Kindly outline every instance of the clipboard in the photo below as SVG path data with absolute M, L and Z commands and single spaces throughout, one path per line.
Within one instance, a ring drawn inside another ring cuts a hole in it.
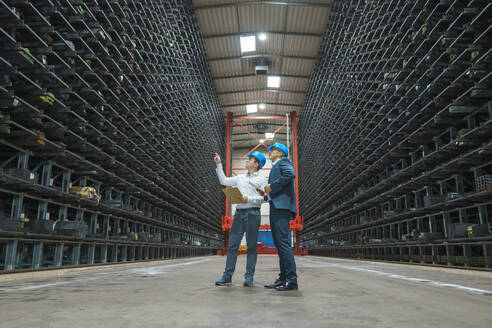
M 231 204 L 236 204 L 240 203 L 240 199 L 243 195 L 242 194 L 237 187 L 230 187 L 232 188 L 228 188 L 222 189 L 222 190 L 227 197 L 228 197 Z

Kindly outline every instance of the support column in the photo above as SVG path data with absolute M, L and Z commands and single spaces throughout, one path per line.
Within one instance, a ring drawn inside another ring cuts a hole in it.
M 12 206 L 11 211 L 11 217 L 14 218 L 20 218 L 23 207 L 23 196 L 21 195 L 14 195 L 13 198 Z
M 42 263 L 43 246 L 43 242 L 37 242 L 36 244 L 35 242 L 33 249 L 32 268 L 40 268 Z
M 79 265 L 80 263 L 80 256 L 81 244 L 73 244 L 72 253 L 72 265 Z
M 47 215 L 48 202 L 46 201 L 42 201 L 40 200 L 38 204 L 38 208 L 37 217 L 38 220 L 48 220 L 49 218 Z
M 56 246 L 55 250 L 55 254 L 54 263 L 56 267 L 58 267 L 62 266 L 63 254 L 64 243 L 58 243 Z
M 51 186 L 53 185 L 53 181 L 51 177 L 52 175 L 52 164 L 49 162 L 45 162 L 43 165 L 41 180 L 41 184 L 44 186 Z
M 71 186 L 71 181 L 70 183 L 71 177 L 71 172 L 67 171 L 64 171 L 63 174 L 62 185 L 62 189 L 61 191 L 65 193 L 68 193 Z
M 95 244 L 92 244 L 88 246 L 88 264 L 94 264 L 95 262 L 95 251 L 96 247 Z
M 297 124 L 297 114 L 295 111 L 291 112 L 291 116 L 293 136 L 293 154 L 292 159 L 294 162 L 294 167 L 296 175 L 295 179 L 296 201 L 297 216 L 301 217 L 300 216 L 299 201 L 299 181 L 298 158 L 298 147 Z M 296 231 L 296 254 L 300 254 L 300 231 Z
M 9 241 L 7 246 L 5 260 L 4 269 L 7 270 L 11 270 L 15 269 L 16 265 L 17 249 L 18 241 L 16 240 L 12 240 L 14 241 Z
M 227 113 L 226 136 L 226 170 L 225 174 L 227 177 L 231 177 L 232 167 L 232 139 L 233 119 L 233 115 L 232 111 Z M 225 217 L 231 216 L 231 204 L 226 196 L 225 207 Z M 224 236 L 224 249 L 222 254 L 227 254 L 228 245 L 229 231 L 225 231 Z

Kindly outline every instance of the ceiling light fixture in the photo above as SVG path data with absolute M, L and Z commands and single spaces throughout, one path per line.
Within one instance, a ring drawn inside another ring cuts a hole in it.
M 256 36 L 252 35 L 254 36 L 248 36 L 240 37 L 240 39 L 241 53 L 248 52 L 252 52 L 256 51 Z
M 258 110 L 258 105 L 256 104 L 248 104 L 247 106 L 246 104 L 246 109 L 248 114 L 252 113 L 256 113 Z
M 267 35 L 265 33 L 261 33 L 258 35 L 258 39 L 261 41 L 265 41 L 267 39 Z
M 280 84 L 280 77 L 278 76 L 268 76 L 267 85 L 270 88 L 279 88 Z
M 268 139 L 274 139 L 275 136 L 274 133 L 265 133 L 265 138 Z
M 259 109 L 263 109 L 261 110 L 265 109 L 266 105 L 265 107 L 265 104 L 259 104 Z

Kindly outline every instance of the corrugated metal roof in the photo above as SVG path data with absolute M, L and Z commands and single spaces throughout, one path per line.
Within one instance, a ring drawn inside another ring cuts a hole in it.
M 320 48 L 322 37 L 311 36 L 299 35 L 287 35 L 284 46 L 284 55 L 297 56 L 317 56 Z
M 246 116 L 246 105 L 252 103 L 265 104 L 265 108 L 258 110 L 257 116 L 265 115 L 282 116 L 293 111 L 300 112 L 309 86 L 310 77 L 316 65 L 320 45 L 329 20 L 330 8 L 327 4 L 331 4 L 334 0 L 296 0 L 294 6 L 283 0 L 265 3 L 251 0 L 192 0 L 209 62 L 210 71 L 214 79 L 216 91 L 224 113 L 231 112 L 235 115 Z M 268 74 L 281 76 L 280 89 L 267 88 L 267 76 L 255 76 L 254 62 L 262 61 L 260 57 L 266 58 L 269 63 Z M 256 39 L 256 52 L 241 53 L 239 36 L 265 33 L 268 38 L 263 41 Z M 275 130 L 280 120 L 261 120 L 262 123 L 271 124 L 268 130 Z M 240 144 L 255 146 L 255 139 Z M 235 139 L 247 139 L 246 135 Z
M 216 91 L 221 92 L 248 90 L 256 89 L 260 85 L 264 85 L 266 88 L 267 82 L 267 76 L 255 76 L 232 78 L 222 79 L 216 80 Z
M 267 40 L 264 41 L 258 40 L 256 44 L 257 49 L 257 53 L 261 54 L 280 55 L 282 54 L 283 48 L 284 39 L 285 39 L 284 35 L 278 34 L 269 33 L 265 33 L 267 36 Z
M 242 64 L 242 59 L 231 59 L 229 60 L 213 61 L 209 62 L 211 72 L 212 76 L 218 77 L 227 76 L 240 75 L 244 75 Z M 254 74 L 254 69 L 251 69 L 251 74 Z
M 220 95 L 218 96 L 219 100 L 222 105 L 230 105 L 237 104 L 246 103 L 245 93 L 241 92 L 237 92 L 239 93 L 235 93 Z
M 205 39 L 204 46 L 205 44 L 205 50 L 209 59 L 226 57 L 237 56 L 241 55 L 240 48 L 240 43 L 239 38 L 235 37 L 217 37 L 213 38 Z
M 297 104 L 302 105 L 304 102 L 305 94 L 282 92 L 283 93 L 279 93 L 278 102 L 280 103 Z
M 311 59 L 300 59 L 288 58 L 284 58 L 282 64 L 282 73 L 290 75 L 299 75 L 306 74 L 307 71 L 309 76 L 313 70 L 317 60 Z
M 267 88 L 267 75 L 253 75 L 255 76 L 239 77 L 218 79 L 215 81 L 216 87 L 216 92 L 223 92 L 255 90 L 259 87 Z M 309 84 L 309 78 L 303 78 L 285 77 L 281 79 L 281 84 L 280 86 L 282 90 L 293 91 L 303 91 L 307 89 Z
M 225 4 L 230 4 L 238 2 L 235 0 L 192 0 L 192 4 L 194 7 L 203 6 L 207 6 Z
M 208 10 L 199 10 L 196 14 L 198 22 L 200 26 L 200 31 L 204 36 L 208 35 L 212 35 L 230 33 L 237 33 L 239 30 L 238 21 L 236 13 L 236 9 L 233 7 L 227 7 L 223 8 L 218 8 L 214 10 L 210 9 Z
M 309 79 L 307 78 L 287 78 L 287 77 L 281 79 L 281 83 L 280 87 L 282 90 L 297 91 L 306 91 L 309 85 Z
M 296 2 L 301 3 L 311 3 L 328 4 L 333 4 L 334 0 L 296 0 Z M 242 1 L 249 1 L 247 0 L 239 0 Z M 221 0 L 225 2 L 227 0 Z M 210 0 L 213 1 L 215 0 Z M 203 1 L 205 0 L 201 0 Z
M 275 105 L 265 104 L 265 109 L 258 109 L 258 115 L 284 115 L 294 111 L 298 111 L 299 107 L 292 106 L 286 105 Z M 242 106 L 236 106 L 230 107 L 224 106 L 223 109 L 225 115 L 227 112 L 231 112 L 235 115 L 246 115 L 246 105 Z
M 247 104 L 248 103 L 253 103 L 272 102 L 276 102 L 276 101 L 278 97 L 278 92 L 272 91 L 256 91 L 252 92 L 245 92 L 245 96 Z
M 224 94 L 219 94 L 219 100 L 223 106 L 240 104 L 249 103 L 263 103 L 265 102 L 270 103 L 289 104 L 302 105 L 304 100 L 305 94 L 301 93 L 284 92 L 266 91 L 252 91 L 248 92 L 241 91 L 237 92 Z
M 325 32 L 326 26 L 329 18 L 330 8 L 321 8 L 298 6 L 289 7 L 287 19 L 288 23 L 286 26 L 286 31 L 290 32 L 307 33 L 316 33 L 321 34 Z
M 239 19 L 241 32 L 262 31 L 280 31 L 284 29 L 287 10 L 286 6 L 255 4 L 250 4 L 252 5 L 238 7 Z

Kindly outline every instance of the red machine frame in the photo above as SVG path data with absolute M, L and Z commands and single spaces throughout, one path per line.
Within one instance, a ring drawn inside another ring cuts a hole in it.
M 296 255 L 306 255 L 308 251 L 300 249 L 300 233 L 303 228 L 304 218 L 299 215 L 299 202 L 298 159 L 297 124 L 297 114 L 294 110 L 289 114 L 292 122 L 293 138 L 293 152 L 292 156 L 294 164 L 294 168 L 296 173 L 295 181 L 296 195 L 296 206 L 298 215 L 294 219 L 289 222 L 289 230 L 295 232 L 296 242 L 296 248 L 293 250 Z M 226 176 L 231 176 L 232 170 L 232 142 L 231 135 L 233 126 L 240 126 L 249 135 L 254 139 L 260 143 L 244 155 L 241 159 L 243 159 L 258 148 L 262 146 L 267 147 L 264 143 L 260 142 L 257 137 L 253 135 L 240 123 L 233 124 L 234 118 L 232 112 L 227 112 L 227 124 L 226 166 Z M 227 254 L 229 232 L 231 228 L 232 218 L 229 211 L 231 210 L 228 198 L 226 196 L 226 207 L 225 211 L 226 215 L 221 218 L 222 228 L 225 234 L 224 249 L 218 252 L 222 254 Z M 286 119 L 286 117 L 280 116 L 239 116 L 234 119 L 252 119 L 256 120 L 263 119 Z M 258 254 L 277 254 L 276 248 L 266 247 L 258 244 Z M 259 229 L 270 229 L 270 225 L 262 225 Z M 288 124 L 287 122 L 274 132 L 275 134 Z M 245 250 L 239 250 L 240 254 L 245 253 Z

